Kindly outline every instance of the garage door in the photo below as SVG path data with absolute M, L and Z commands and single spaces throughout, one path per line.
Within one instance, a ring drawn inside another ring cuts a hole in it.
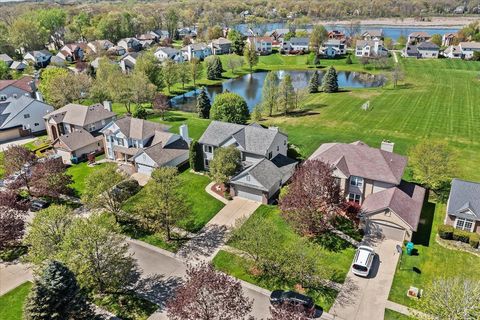
M 376 221 L 369 221 L 367 227 L 367 233 L 371 236 L 382 238 L 395 240 L 403 242 L 405 235 L 405 229 L 398 226 L 391 225 L 384 223 Z
M 140 173 L 145 174 L 150 176 L 153 170 L 153 168 L 151 167 L 139 164 L 137 164 L 137 169 L 138 173 Z
M 235 186 L 236 193 L 238 197 L 249 199 L 254 201 L 261 202 L 263 201 L 263 194 L 261 191 L 251 188 L 243 187 L 239 186 Z

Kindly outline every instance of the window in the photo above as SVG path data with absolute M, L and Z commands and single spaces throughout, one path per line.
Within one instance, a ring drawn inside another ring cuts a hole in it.
M 13 98 L 17 98 L 19 96 L 17 94 L 13 94 Z
M 269 160 L 272 159 L 272 155 L 273 155 L 271 151 L 270 151 L 268 155 L 268 158 Z
M 204 162 L 205 167 L 208 167 L 209 165 L 209 160 L 207 159 L 205 159 Z
M 348 197 L 348 201 L 357 202 L 355 203 L 360 203 L 361 195 L 360 195 L 353 193 L 349 193 Z
M 39 126 L 39 123 L 34 123 L 34 126 Z
M 474 221 L 469 219 L 463 218 L 456 218 L 456 223 L 455 227 L 458 229 L 459 229 L 471 232 L 473 231 Z
M 279 151 L 279 146 L 277 146 L 277 151 Z
M 122 138 L 118 138 L 117 140 L 117 144 L 121 146 L 124 146 L 124 140 Z
M 205 152 L 210 153 L 212 153 L 213 149 L 212 146 L 205 145 L 204 148 Z
M 30 118 L 30 114 L 24 114 L 24 119 L 26 119 Z
M 362 187 L 363 185 L 363 178 L 355 176 L 351 176 L 350 181 L 350 185 L 353 186 Z
M 284 146 L 286 146 L 287 145 L 287 141 L 285 139 L 284 141 Z
M 0 101 L 4 101 L 8 98 L 7 97 L 6 95 L 0 95 Z

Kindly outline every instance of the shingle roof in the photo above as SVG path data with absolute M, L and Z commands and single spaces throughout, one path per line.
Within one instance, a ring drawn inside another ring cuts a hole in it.
M 391 188 L 368 195 L 362 205 L 362 210 L 367 214 L 379 212 L 388 209 L 394 212 L 412 228 L 412 230 L 417 231 L 417 229 L 426 192 L 425 189 L 415 184 L 402 181 L 398 187 Z
M 383 30 L 381 29 L 373 29 L 371 30 L 365 30 L 362 34 L 363 36 L 368 35 L 370 35 L 372 37 L 382 37 L 383 35 Z
M 371 147 L 360 141 L 358 141 L 350 144 L 340 143 L 330 143 L 322 144 L 312 155 L 309 159 L 317 159 L 332 165 L 336 165 L 342 161 L 342 165 L 337 167 L 348 177 L 352 175 L 374 180 L 395 184 L 399 184 L 407 163 L 407 158 L 403 156 L 376 148 Z
M 179 50 L 174 48 L 168 47 L 159 47 L 155 52 L 161 51 L 165 52 L 168 55 L 172 55 L 179 54 L 180 52 Z
M 230 44 L 233 42 L 223 37 L 220 37 L 220 38 L 213 40 L 212 41 L 213 44 L 219 44 L 217 45 L 226 44 Z
M 476 220 L 480 220 L 480 183 L 461 180 L 459 179 L 453 179 L 451 184 L 451 188 L 448 202 L 447 213 L 450 215 L 472 219 Z M 468 213 L 469 209 L 474 215 Z
M 44 116 L 44 119 L 48 119 L 52 118 L 58 123 L 62 122 L 70 124 L 77 125 L 83 127 L 89 124 L 104 120 L 107 120 L 117 115 L 113 112 L 106 110 L 103 105 L 99 104 L 93 105 L 89 107 L 77 104 L 67 104 L 67 105 Z
M 480 42 L 460 42 L 459 45 L 460 46 L 464 49 L 466 48 L 473 49 L 480 49 Z
M 252 124 L 248 126 L 217 121 L 212 121 L 200 139 L 198 143 L 216 146 L 220 146 L 226 141 L 232 137 L 238 144 L 240 149 L 250 153 L 265 155 L 277 135 L 280 134 L 286 136 L 275 128 L 267 129 L 262 127 L 257 124 Z
M 5 101 L 0 103 L 0 129 L 9 128 L 8 123 L 13 119 L 26 108 L 34 102 L 40 106 L 40 105 L 46 108 L 46 112 L 48 109 L 53 110 L 53 107 L 47 104 L 29 97 L 25 96 L 21 96 L 18 98 L 10 98 Z
M 9 86 L 13 86 L 22 90 L 32 93 L 33 91 L 30 85 L 30 83 L 33 79 L 33 78 L 29 76 L 25 76 L 17 80 L 0 80 L 0 90 L 1 90 Z
M 411 33 L 410 32 L 409 37 L 424 37 L 422 38 L 428 37 L 426 38 L 430 37 L 430 34 L 426 32 L 422 31 L 416 31 Z
M 9 56 L 6 54 L 0 54 L 0 60 L 6 62 L 13 62 L 13 59 Z
M 418 44 L 417 45 L 417 49 L 422 50 L 439 50 L 439 46 L 431 42 L 427 41 L 423 42 L 422 42 Z
M 362 48 L 366 46 L 367 45 L 372 47 L 376 45 L 374 44 L 378 42 L 379 45 L 383 45 L 383 41 L 367 40 L 357 40 L 356 43 L 356 47 L 358 48 Z
M 189 153 L 189 148 L 187 143 L 182 138 L 178 138 L 178 139 L 171 143 L 165 145 L 165 142 L 159 142 L 145 149 L 144 148 L 144 152 L 155 162 L 158 167 L 160 167 L 179 157 L 183 156 Z
M 100 136 L 96 138 L 91 135 L 88 131 L 84 130 L 80 130 L 78 131 L 74 131 L 70 133 L 59 136 L 53 143 L 54 147 L 59 148 L 63 147 L 70 151 L 74 151 L 80 149 L 93 143 L 99 142 L 103 138 Z
M 143 140 L 154 136 L 157 131 L 167 131 L 170 127 L 162 124 L 141 119 L 128 116 L 117 120 L 115 123 L 119 128 L 122 133 L 126 136 L 130 138 Z

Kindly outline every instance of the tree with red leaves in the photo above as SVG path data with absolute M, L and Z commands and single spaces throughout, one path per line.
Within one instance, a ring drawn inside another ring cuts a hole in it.
M 238 320 L 247 319 L 248 315 L 252 308 L 253 301 L 244 296 L 240 282 L 236 281 L 230 277 L 222 273 L 216 272 L 212 266 L 207 264 L 201 264 L 187 269 L 187 279 L 183 286 L 178 289 L 174 297 L 169 300 L 167 304 L 167 312 L 169 319 L 176 320 Z
M 283 215 L 288 222 L 301 234 L 307 236 L 317 236 L 330 229 L 333 218 L 339 214 L 343 205 L 344 197 L 339 184 L 333 174 L 333 168 L 319 160 L 308 160 L 296 170 L 292 178 L 291 184 L 287 188 L 287 192 L 280 198 L 280 208 Z
M 285 303 L 275 307 L 270 307 L 271 317 L 267 320 L 306 320 L 311 319 L 306 315 L 302 306 L 296 306 Z
M 72 182 L 71 176 L 66 173 L 66 168 L 60 159 L 46 159 L 45 161 L 39 162 L 34 166 L 32 167 L 31 174 L 31 184 L 32 194 L 36 196 L 46 196 L 56 198 L 63 194 L 68 194 L 71 190 L 69 186 Z
M 160 114 L 161 118 L 164 119 L 166 111 L 170 108 L 170 104 L 169 100 L 167 96 L 161 93 L 157 93 L 154 98 L 152 104 L 152 109 Z
M 23 236 L 25 228 L 24 216 L 26 212 L 18 209 L 1 205 L 0 208 L 0 251 L 17 245 L 19 241 Z M 2 200 L 4 200 L 5 194 L 2 193 Z
M 31 177 L 30 170 L 32 166 L 36 163 L 37 159 L 34 153 L 29 150 L 23 146 L 14 145 L 7 148 L 4 153 L 4 161 L 3 165 L 5 169 L 5 175 L 7 178 L 15 174 L 18 174 L 18 177 L 8 186 L 15 189 L 23 187 L 26 187 L 30 193 L 30 185 Z

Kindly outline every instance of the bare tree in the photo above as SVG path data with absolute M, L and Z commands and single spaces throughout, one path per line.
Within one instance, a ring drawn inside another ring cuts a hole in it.
M 302 306 L 296 306 L 284 303 L 275 307 L 270 307 L 271 317 L 267 320 L 306 320 L 311 319 L 306 315 Z
M 152 104 L 152 109 L 155 111 L 159 112 L 160 116 L 164 120 L 166 111 L 169 109 L 170 105 L 169 100 L 167 96 L 161 93 L 157 93 L 154 98 Z
M 394 87 L 395 89 L 397 86 L 398 82 L 404 79 L 404 75 L 403 71 L 399 65 L 400 64 L 395 64 L 395 65 L 392 70 L 391 76 Z

